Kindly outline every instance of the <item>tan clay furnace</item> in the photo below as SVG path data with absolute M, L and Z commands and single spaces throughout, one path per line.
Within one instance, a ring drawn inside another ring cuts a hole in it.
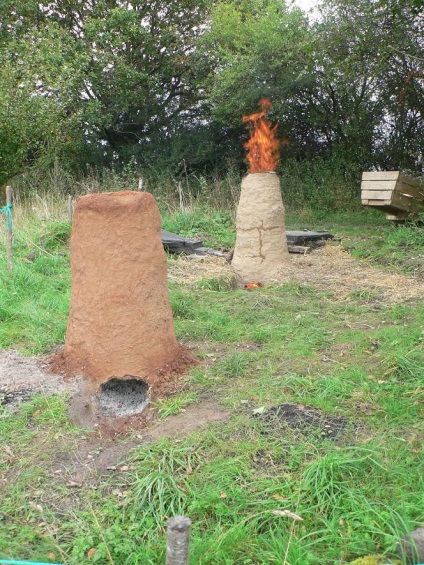
M 143 379 L 150 387 L 155 384 L 159 370 L 177 359 L 181 351 L 174 332 L 172 314 L 166 283 L 166 258 L 160 235 L 161 224 L 158 208 L 154 198 L 150 193 L 126 191 L 113 193 L 91 194 L 79 198 L 76 204 L 71 241 L 71 273 L 72 279 L 70 312 L 63 355 L 68 369 L 89 378 L 96 388 L 109 379 Z
M 242 182 L 240 199 L 237 211 L 236 226 L 237 233 L 236 242 L 232 263 L 232 267 L 238 277 L 244 282 L 270 282 L 275 279 L 282 270 L 286 269 L 290 260 L 285 229 L 285 215 L 278 176 L 274 173 L 255 173 L 246 175 Z
M 251 137 L 247 143 L 249 167 L 250 173 L 242 180 L 240 199 L 237 210 L 236 225 L 236 243 L 231 265 L 241 283 L 264 283 L 274 281 L 282 271 L 287 269 L 290 262 L 285 227 L 285 214 L 278 175 L 272 171 L 278 166 L 279 141 L 275 137 L 275 127 L 270 127 L 265 115 L 270 106 L 269 99 L 260 100 L 261 112 L 242 118 L 251 128 Z

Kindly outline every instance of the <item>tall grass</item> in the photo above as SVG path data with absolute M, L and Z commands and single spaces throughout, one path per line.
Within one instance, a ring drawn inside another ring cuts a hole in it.
M 370 309 L 369 296 L 354 291 L 346 301 L 308 285 L 293 282 L 248 293 L 223 280 L 209 279 L 199 283 L 169 284 L 177 339 L 194 345 L 205 362 L 188 375 L 183 392 L 158 402 L 160 418 L 194 409 L 204 398 L 222 404 L 231 414 L 231 418 L 176 439 L 146 443 L 137 431 L 126 437 L 103 438 L 98 430 L 77 429 L 69 423 L 66 398 L 33 398 L 14 413 L 0 409 L 0 557 L 85 564 L 159 564 L 165 562 L 165 520 L 174 513 L 184 513 L 192 518 L 191 564 L 242 565 L 264 564 L 305 565 L 347 563 L 366 553 L 395 554 L 397 538 L 421 523 L 424 486 L 422 468 L 423 333 L 424 313 L 422 303 L 380 304 Z M 69 297 L 69 225 L 64 194 L 31 194 L 16 206 L 15 259 L 13 275 L 8 274 L 3 253 L 0 257 L 0 347 L 40 353 L 63 341 Z M 224 209 L 214 209 L 195 195 L 184 202 L 177 189 L 174 201 L 161 204 L 164 227 L 226 247 L 234 236 L 233 214 Z M 287 402 L 300 410 L 309 405 L 330 419 L 347 422 L 336 441 L 277 419 L 272 409 Z M 86 471 L 105 446 L 125 457 L 125 440 L 131 441 L 135 449 L 105 474 Z M 381 238 L 381 228 L 369 220 L 360 226 L 361 237 Z M 419 246 L 407 244 L 403 253 L 415 255 Z M 345 356 L 337 356 L 338 346 L 347 346 Z M 351 227 L 364 216 L 350 216 Z
M 144 190 L 152 193 L 164 209 L 173 210 L 178 209 L 183 211 L 198 205 L 208 206 L 217 209 L 221 209 L 235 206 L 239 198 L 240 184 L 240 174 L 230 167 L 225 175 L 213 175 L 208 177 L 198 173 L 187 173 L 183 176 L 176 177 L 169 171 L 138 170 L 136 166 L 131 163 L 120 169 L 89 169 L 84 177 L 74 177 L 56 162 L 53 168 L 49 170 L 30 169 L 10 182 L 15 193 L 19 199 L 35 207 L 40 200 L 51 203 L 57 200 L 61 200 L 68 195 L 76 196 L 98 192 L 111 192 L 123 190 Z
M 150 167 L 141 171 L 133 161 L 119 168 L 88 169 L 83 177 L 75 177 L 60 165 L 57 160 L 51 169 L 43 170 L 36 168 L 29 169 L 11 181 L 16 192 L 26 199 L 49 195 L 63 196 L 68 194 L 77 195 L 98 192 L 142 189 L 151 192 L 164 207 L 183 210 L 198 205 L 206 205 L 216 209 L 234 208 L 238 201 L 241 178 L 240 170 L 230 163 L 225 173 L 205 173 L 189 171 L 184 167 L 177 176 L 172 170 L 156 170 Z M 318 159 L 310 161 L 282 160 L 279 170 L 285 203 L 289 209 L 298 211 L 307 209 L 324 213 L 330 211 L 350 211 L 360 209 L 360 175 L 346 172 L 341 162 Z

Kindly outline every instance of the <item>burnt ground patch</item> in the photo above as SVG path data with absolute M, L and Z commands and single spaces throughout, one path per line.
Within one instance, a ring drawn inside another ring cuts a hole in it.
M 5 387 L 0 387 L 0 409 L 7 409 L 11 412 L 14 412 L 18 409 L 19 405 L 28 400 L 35 394 L 34 390 L 30 388 L 17 390 L 9 390 Z
M 294 404 L 284 403 L 273 407 L 260 414 L 255 414 L 255 417 L 261 421 L 263 425 L 263 433 L 268 434 L 277 434 L 281 435 L 289 431 L 296 436 L 297 435 L 311 438 L 334 441 L 338 440 L 347 430 L 351 425 L 350 421 L 345 418 L 326 415 L 316 408 L 299 404 Z

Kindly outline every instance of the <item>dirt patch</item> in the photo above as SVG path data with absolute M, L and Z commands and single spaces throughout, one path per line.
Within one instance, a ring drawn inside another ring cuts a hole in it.
M 71 394 L 70 407 L 70 417 L 83 428 L 78 438 L 67 438 L 63 446 L 61 436 L 49 442 L 49 465 L 52 475 L 61 481 L 68 481 L 70 489 L 77 489 L 98 473 L 118 471 L 131 449 L 137 446 L 149 443 L 163 437 L 171 438 L 184 436 L 212 422 L 228 420 L 232 413 L 213 401 L 207 401 L 189 406 L 178 415 L 171 416 L 163 421 L 157 421 L 157 409 L 150 404 L 141 414 L 128 417 L 102 418 L 89 407 L 94 398 L 84 395 L 84 380 L 80 377 L 70 377 L 63 374 L 53 374 L 49 356 L 26 357 L 14 350 L 1 350 L 0 355 L 0 407 L 9 412 L 16 412 L 22 402 L 28 400 L 36 394 L 52 395 L 66 393 Z M 167 383 L 173 382 L 174 391 L 180 389 L 182 373 L 178 372 Z M 12 475 L 0 477 L 2 482 L 13 479 L 13 467 L 9 470 Z M 124 471 L 129 469 L 124 464 Z
M 81 377 L 69 378 L 61 374 L 54 374 L 50 373 L 49 356 L 26 357 L 17 351 L 13 350 L 0 350 L 0 406 L 6 407 L 10 410 L 15 410 L 18 405 L 23 401 L 28 399 L 35 394 L 44 394 L 49 395 L 57 393 L 75 393 L 78 389 L 82 381 Z
M 256 417 L 264 423 L 265 433 L 284 433 L 284 429 L 289 429 L 296 434 L 304 436 L 313 437 L 335 441 L 348 427 L 349 421 L 345 418 L 325 415 L 315 408 L 308 406 L 285 403 L 271 408 L 265 412 L 260 414 L 256 414 Z
M 173 438 L 185 435 L 205 426 L 211 422 L 216 422 L 225 421 L 230 418 L 231 412 L 214 402 L 207 402 L 186 408 L 181 414 L 175 416 L 171 416 L 162 422 L 159 422 L 146 430 L 145 435 L 146 439 L 152 441 L 162 437 Z
M 337 243 L 327 243 L 324 247 L 316 249 L 311 253 L 306 255 L 292 254 L 286 272 L 275 278 L 275 284 L 290 282 L 310 285 L 320 290 L 331 292 L 336 300 L 343 300 L 348 299 L 352 292 L 367 294 L 387 303 L 394 303 L 412 300 L 421 299 L 424 291 L 424 282 L 416 278 L 400 274 L 392 273 L 374 267 L 354 258 Z M 194 283 L 206 278 L 215 278 L 231 274 L 231 267 L 224 258 L 209 256 L 197 260 L 182 256 L 168 261 L 168 279 L 181 284 Z
M 126 427 L 126 437 L 119 436 L 111 437 L 104 434 L 103 430 L 97 428 L 93 433 L 89 433 L 71 449 L 61 450 L 52 453 L 50 464 L 55 475 L 73 475 L 75 482 L 81 482 L 93 474 L 120 471 L 128 471 L 125 461 L 130 451 L 137 446 L 147 445 L 161 438 L 182 438 L 186 435 L 202 428 L 213 422 L 220 422 L 227 421 L 231 416 L 231 412 L 214 402 L 205 402 L 188 407 L 178 415 L 170 416 L 163 421 L 152 420 L 156 415 L 155 410 L 150 413 L 155 415 L 138 430 L 136 418 L 132 420 L 133 426 L 130 430 Z

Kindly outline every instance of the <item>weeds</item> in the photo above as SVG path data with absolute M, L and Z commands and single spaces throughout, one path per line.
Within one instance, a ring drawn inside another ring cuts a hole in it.
M 221 363 L 218 371 L 222 373 L 222 376 L 227 377 L 240 377 L 244 375 L 249 363 L 248 354 L 244 352 L 240 352 L 236 350 L 225 358 Z
M 236 290 L 239 286 L 238 282 L 235 276 L 223 276 L 205 279 L 203 279 L 197 283 L 198 288 L 206 289 L 218 292 L 226 292 Z
M 180 413 L 188 405 L 193 403 L 197 401 L 197 396 L 195 392 L 190 392 L 190 393 L 175 395 L 162 399 L 157 402 L 152 404 L 158 409 L 158 417 L 162 420 L 166 418 L 171 415 L 175 415 Z
M 379 264 L 384 267 L 392 269 L 422 278 L 424 275 L 424 258 L 422 252 L 424 241 L 424 231 L 421 225 L 410 224 L 401 226 L 386 225 L 382 227 L 379 234 L 369 238 L 358 237 L 353 240 L 348 239 L 344 244 L 354 256 L 366 259 Z
M 292 283 L 249 293 L 234 287 L 230 280 L 210 277 L 199 283 L 169 284 L 169 289 L 177 337 L 197 348 L 204 364 L 193 368 L 182 392 L 157 403 L 161 420 L 188 409 L 194 420 L 196 405 L 206 399 L 224 404 L 232 413 L 231 419 L 174 439 L 147 443 L 134 433 L 128 438 L 102 438 L 100 432 L 78 429 L 68 421 L 66 397 L 30 397 L 12 413 L 5 403 L 0 413 L 0 557 L 48 561 L 81 564 L 157 564 L 165 562 L 165 520 L 173 514 L 184 513 L 192 518 L 191 562 L 198 564 L 242 564 L 329 565 L 352 562 L 358 556 L 373 553 L 394 555 L 398 537 L 422 522 L 422 497 L 424 490 L 422 467 L 423 336 L 424 310 L 421 303 L 386 304 L 378 293 L 360 287 L 343 302 L 311 285 Z M 29 210 L 17 214 L 14 274 L 10 276 L 3 261 L 0 268 L 0 345 L 28 351 L 45 351 L 63 341 L 69 300 L 68 229 L 66 219 L 52 221 L 53 213 L 38 201 L 37 218 L 30 219 Z M 232 214 L 195 206 L 187 193 L 183 212 L 169 206 L 164 216 L 165 227 L 188 236 L 199 237 L 222 249 L 234 242 Z M 282 404 L 295 406 L 298 412 L 310 407 L 326 421 L 344 419 L 338 438 L 327 438 L 314 429 L 295 430 L 271 419 L 272 409 Z M 359 232 L 367 232 L 367 241 L 355 240 L 353 252 L 380 263 L 380 228 L 371 214 Z M 121 453 L 123 461 L 100 474 L 83 459 L 90 443 Z M 392 254 L 400 247 L 405 261 L 417 252 L 418 235 L 408 226 L 387 243 Z M 338 229 L 354 238 L 359 231 L 351 217 Z M 119 451 L 126 439 L 134 446 L 130 454 Z M 207 190 L 202 180 L 191 179 L 202 194 Z M 411 245 L 399 245 L 407 237 Z

